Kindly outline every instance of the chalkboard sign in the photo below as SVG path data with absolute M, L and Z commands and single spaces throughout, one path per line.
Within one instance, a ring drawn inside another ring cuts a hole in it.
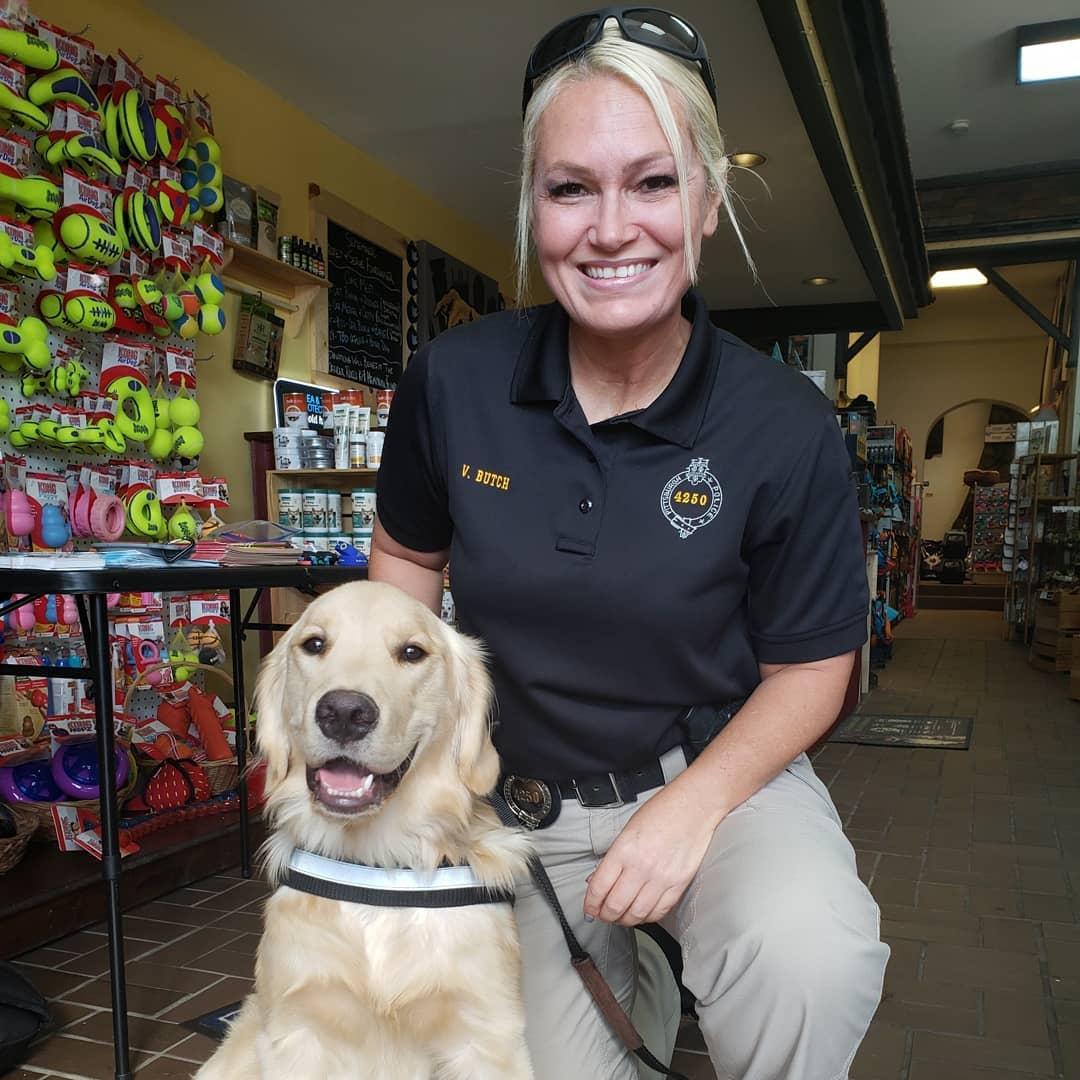
M 402 370 L 402 258 L 341 226 L 330 219 L 327 223 L 328 253 L 328 274 L 331 285 L 328 310 L 328 370 L 333 375 L 374 388 L 389 389 L 394 388 Z

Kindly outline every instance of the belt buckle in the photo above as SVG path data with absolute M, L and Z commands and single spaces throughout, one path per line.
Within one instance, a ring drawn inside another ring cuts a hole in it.
M 611 798 L 604 801 L 600 801 L 607 793 L 591 793 L 581 788 L 575 778 L 570 781 L 581 805 L 590 808 L 603 808 L 623 805 L 626 801 L 619 790 L 616 778 L 613 772 L 606 773 L 611 789 Z
M 558 815 L 561 805 L 561 800 L 557 790 L 543 780 L 507 774 L 503 779 L 501 787 L 503 797 L 512 812 L 526 829 L 530 830 L 541 829 L 552 823 Z

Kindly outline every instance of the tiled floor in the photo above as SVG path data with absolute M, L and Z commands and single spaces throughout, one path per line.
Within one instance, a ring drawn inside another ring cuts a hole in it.
M 1080 707 L 1066 698 L 1066 679 L 1030 669 L 1023 650 L 1001 641 L 999 615 L 930 611 L 899 627 L 894 657 L 863 710 L 975 715 L 975 738 L 969 752 L 828 745 L 815 762 L 832 791 L 858 855 L 860 871 L 882 906 L 882 929 L 893 950 L 882 1005 L 854 1065 L 852 1080 L 1028 1080 L 1080 1076 Z M 133 1060 L 139 1080 L 188 1078 L 213 1046 L 177 1023 L 239 998 L 249 990 L 264 887 L 226 874 L 146 905 L 125 919 Z M 37 1046 L 28 1064 L 10 1080 L 106 1080 L 113 1074 L 105 941 L 99 926 L 21 958 L 34 982 L 50 997 L 62 1029 Z M 696 1029 L 686 1026 L 675 1065 L 693 1080 L 714 1078 Z

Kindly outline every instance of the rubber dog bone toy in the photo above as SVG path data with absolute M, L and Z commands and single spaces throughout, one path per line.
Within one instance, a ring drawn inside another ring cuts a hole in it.
M 0 112 L 9 114 L 16 125 L 36 131 L 45 131 L 49 125 L 49 116 L 36 105 L 18 96 L 5 85 L 0 82 Z
M 15 244 L 5 231 L 0 230 L 0 267 L 38 277 L 41 281 L 52 281 L 56 275 L 56 269 L 52 254 L 48 247 L 41 245 L 33 248 Z
M 64 153 L 68 158 L 81 163 L 86 162 L 103 169 L 116 178 L 122 175 L 122 168 L 118 161 L 100 144 L 96 136 L 88 133 L 83 133 L 67 139 L 64 145 Z
M 0 351 L 11 353 L 21 353 L 30 366 L 42 372 L 51 364 L 52 358 L 46 342 L 47 329 L 41 320 L 29 315 L 21 321 L 18 327 L 0 327 Z
M 46 178 L 38 176 L 19 178 L 0 176 L 0 198 L 9 199 L 28 210 L 34 217 L 51 218 L 62 206 L 62 195 L 59 187 Z

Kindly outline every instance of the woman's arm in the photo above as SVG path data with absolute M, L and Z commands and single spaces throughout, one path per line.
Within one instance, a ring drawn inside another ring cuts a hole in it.
M 448 561 L 449 551 L 421 552 L 405 547 L 397 542 L 384 530 L 377 517 L 374 526 L 368 577 L 372 581 L 380 581 L 396 586 L 420 601 L 438 615 L 441 610 L 443 571 Z
M 585 915 L 628 926 L 660 920 L 679 901 L 701 864 L 717 825 L 735 808 L 775 778 L 797 755 L 814 744 L 835 721 L 844 699 L 854 659 L 854 652 L 816 662 L 797 664 L 760 664 L 762 681 L 739 712 L 688 769 L 649 800 L 630 819 L 590 879 L 584 907 Z

